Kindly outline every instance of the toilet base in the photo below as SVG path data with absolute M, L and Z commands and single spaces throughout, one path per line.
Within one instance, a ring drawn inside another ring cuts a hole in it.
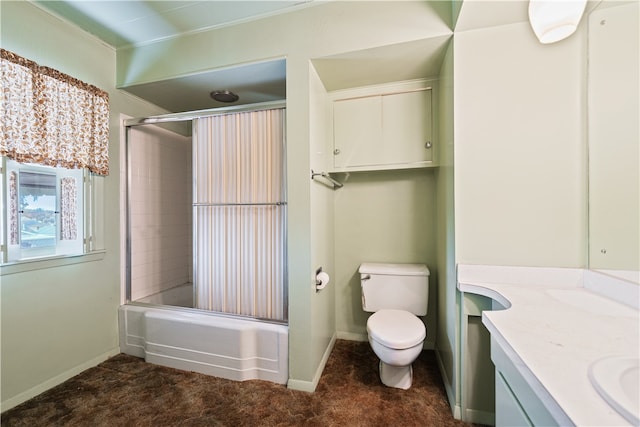
M 399 388 L 405 390 L 410 388 L 412 384 L 412 365 L 404 366 L 392 366 L 380 361 L 379 366 L 379 370 L 380 378 L 383 384 L 389 387 Z

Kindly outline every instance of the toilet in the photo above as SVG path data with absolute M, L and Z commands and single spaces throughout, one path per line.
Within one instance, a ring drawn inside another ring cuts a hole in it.
M 412 364 L 422 351 L 426 333 L 425 324 L 416 316 L 423 316 L 427 314 L 429 269 L 423 264 L 400 264 L 362 263 L 359 268 L 362 294 L 362 306 L 364 311 L 373 313 L 367 321 L 368 340 L 374 352 L 380 360 L 379 369 L 381 382 L 386 386 L 403 389 L 411 388 L 413 374 Z

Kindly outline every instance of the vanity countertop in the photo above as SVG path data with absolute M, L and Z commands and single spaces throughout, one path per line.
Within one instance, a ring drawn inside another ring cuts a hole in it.
M 640 319 L 638 310 L 639 286 L 585 270 L 459 265 L 458 270 L 458 287 L 461 292 L 479 294 L 492 298 L 507 309 L 482 312 L 482 321 L 498 344 L 510 354 L 525 380 L 531 385 L 550 412 L 558 415 L 557 419 L 564 419 L 581 426 L 631 425 L 599 395 L 588 378 L 588 368 L 594 362 L 613 355 L 640 357 Z

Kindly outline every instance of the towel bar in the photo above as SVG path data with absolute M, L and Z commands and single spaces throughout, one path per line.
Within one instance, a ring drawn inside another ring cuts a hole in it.
M 329 181 L 332 185 L 328 185 L 326 182 L 322 181 L 316 181 L 330 187 L 334 189 L 343 187 L 343 184 L 339 182 L 330 176 L 328 173 L 324 172 L 315 172 L 311 169 L 311 180 L 315 180 L 316 175 L 324 178 Z

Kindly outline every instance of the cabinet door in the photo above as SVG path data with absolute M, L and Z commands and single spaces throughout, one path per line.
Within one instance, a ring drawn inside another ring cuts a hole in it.
M 372 96 L 360 98 L 334 101 L 334 167 L 341 168 L 352 166 L 363 166 L 376 165 L 383 161 L 380 153 L 383 146 L 381 129 L 382 121 L 381 96 Z
M 495 400 L 496 404 L 495 411 L 495 424 L 497 427 L 504 426 L 520 426 L 524 427 L 533 425 L 522 408 L 499 371 L 495 371 Z
M 384 146 L 383 155 L 387 163 L 396 164 L 412 163 L 432 160 L 432 151 L 430 147 L 432 139 L 431 90 L 421 90 L 412 92 L 384 95 L 382 99 L 382 115 L 383 121 L 382 126 Z

